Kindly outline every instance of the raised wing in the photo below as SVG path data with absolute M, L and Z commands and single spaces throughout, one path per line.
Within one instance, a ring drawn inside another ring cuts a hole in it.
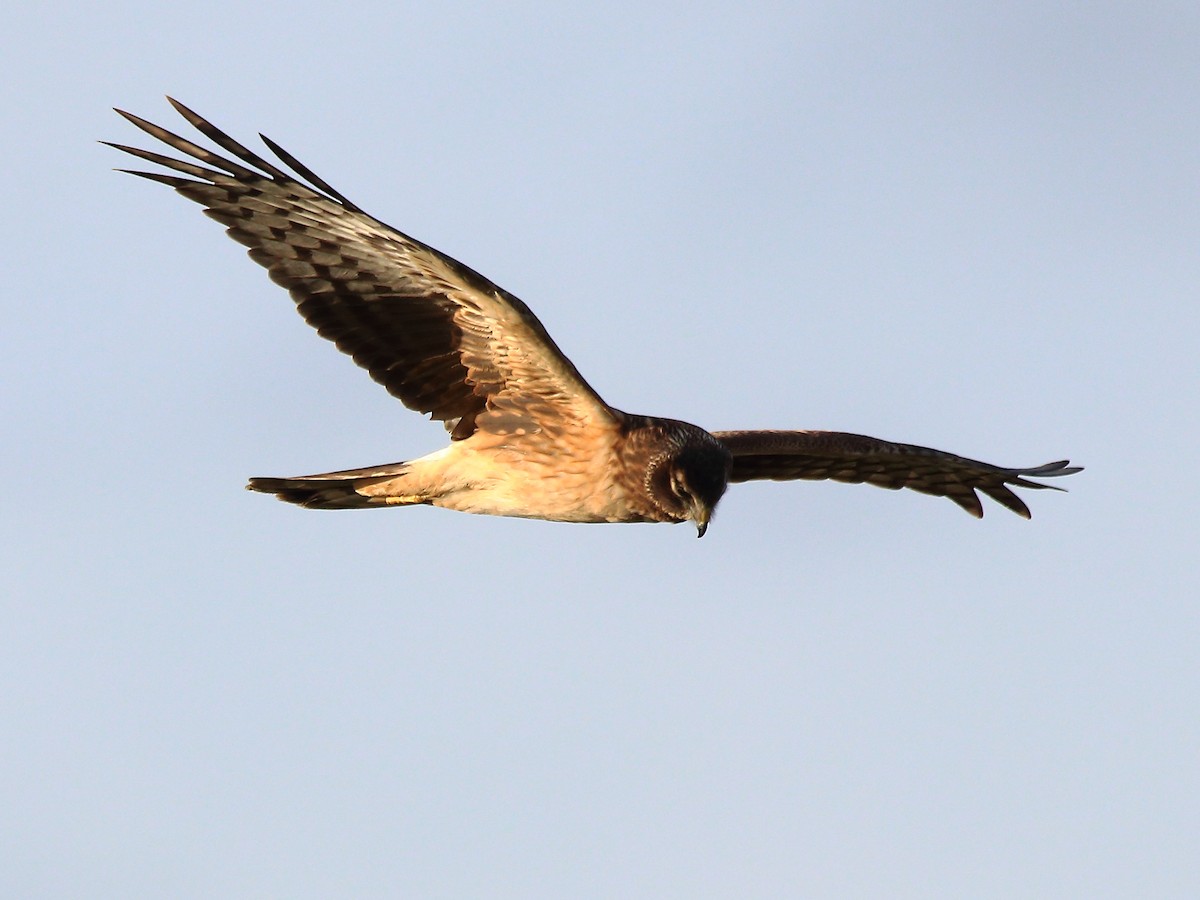
M 857 434 L 819 431 L 731 431 L 713 433 L 734 455 L 731 483 L 755 480 L 832 480 L 848 483 L 865 483 L 890 489 L 909 488 L 922 493 L 947 497 L 977 518 L 984 514 L 977 490 L 1026 519 L 1030 518 L 1029 508 L 1009 487 L 1064 490 L 1026 479 L 1065 476 L 1082 470 L 1064 460 L 1026 469 L 1002 468 L 934 449 L 891 442 Z
M 205 208 L 206 214 L 225 225 L 231 238 L 249 247 L 249 256 L 269 270 L 272 279 L 289 290 L 302 316 L 408 407 L 444 422 L 456 440 L 467 437 L 478 427 L 524 432 L 602 421 L 613 422 L 617 416 L 589 386 L 525 304 L 468 267 L 368 215 L 264 135 L 266 145 L 313 188 L 255 154 L 176 101 L 167 99 L 192 126 L 241 162 L 221 156 L 131 114 L 117 110 L 126 119 L 175 150 L 206 165 L 117 144 L 109 145 L 187 176 L 124 170 L 168 185 Z

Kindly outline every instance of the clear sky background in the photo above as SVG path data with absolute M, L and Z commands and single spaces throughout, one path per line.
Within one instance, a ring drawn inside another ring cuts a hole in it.
M 7 897 L 1194 897 L 1200 895 L 1200 533 L 1195 472 L 1200 434 L 1200 16 L 1194 3 L 598 4 L 209 4 L 22 4 L 6 13 L 3 167 L 6 252 L 0 361 L 5 486 L 0 515 L 0 895 Z M 246 479 L 397 461 L 440 447 L 444 432 L 401 406 L 301 322 L 288 298 L 191 202 L 110 169 L 129 162 L 96 141 L 150 142 L 108 110 L 115 104 L 181 131 L 168 91 L 247 143 L 263 130 L 369 211 L 475 267 L 526 300 L 593 385 L 616 407 L 723 427 L 810 427 L 859 431 L 1021 467 L 1068 456 L 1088 468 L 1061 493 L 1028 493 L 1031 523 L 992 504 L 980 523 L 943 499 L 828 483 L 735 486 L 702 542 L 690 526 L 574 526 L 417 510 L 309 513 L 242 490 Z

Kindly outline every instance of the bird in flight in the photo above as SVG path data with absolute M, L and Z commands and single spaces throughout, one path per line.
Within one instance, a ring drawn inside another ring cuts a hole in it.
M 729 484 L 756 480 L 834 480 L 945 496 L 977 518 L 984 514 L 978 491 L 1027 519 L 1030 511 L 1011 487 L 1062 490 L 1035 480 L 1080 472 L 1064 460 L 1029 468 L 1002 468 L 942 451 L 849 433 L 805 430 L 710 431 L 675 419 L 627 414 L 607 404 L 588 384 L 525 303 L 463 264 L 373 218 L 267 137 L 259 136 L 294 176 L 250 150 L 180 103 L 169 100 L 186 121 L 230 156 L 221 155 L 120 109 L 120 115 L 189 160 L 118 144 L 109 145 L 178 174 L 121 170 L 168 185 L 205 208 L 293 298 L 302 317 L 408 407 L 445 424 L 449 446 L 412 461 L 297 477 L 252 477 L 247 487 L 311 509 L 350 509 L 427 504 L 466 512 L 572 522 L 694 522 L 701 537 Z

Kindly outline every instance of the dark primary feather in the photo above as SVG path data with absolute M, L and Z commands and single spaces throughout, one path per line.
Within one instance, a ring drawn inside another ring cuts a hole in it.
M 729 448 L 734 458 L 730 483 L 757 480 L 831 480 L 848 483 L 866 483 L 894 490 L 904 488 L 949 498 L 974 516 L 982 518 L 983 508 L 976 491 L 983 493 L 1019 515 L 1030 518 L 1028 507 L 1009 487 L 1063 490 L 1027 479 L 1070 475 L 1082 470 L 1062 461 L 1025 469 L 1003 468 L 925 447 L 890 442 L 858 434 L 818 431 L 714 431 L 714 436 Z
M 516 411 L 535 428 L 570 422 L 613 420 L 617 416 L 587 384 L 525 304 L 468 267 L 369 216 L 272 141 L 263 138 L 269 148 L 317 189 L 304 184 L 172 99 L 173 106 L 196 129 L 238 160 L 226 158 L 134 115 L 117 111 L 152 137 L 204 165 L 124 145 L 111 146 L 188 177 L 149 172 L 131 172 L 168 185 L 205 208 L 291 294 L 305 320 L 350 356 L 406 405 L 447 423 L 456 438 L 467 438 L 489 413 L 509 423 Z

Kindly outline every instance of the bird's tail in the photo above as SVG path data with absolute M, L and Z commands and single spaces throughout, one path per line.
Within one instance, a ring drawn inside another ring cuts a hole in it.
M 388 465 L 289 478 L 251 477 L 247 490 L 273 494 L 280 500 L 312 509 L 356 509 L 427 503 L 425 498 L 405 494 L 400 487 L 409 463 L 396 463 Z M 396 489 L 392 490 L 388 482 L 393 482 Z

